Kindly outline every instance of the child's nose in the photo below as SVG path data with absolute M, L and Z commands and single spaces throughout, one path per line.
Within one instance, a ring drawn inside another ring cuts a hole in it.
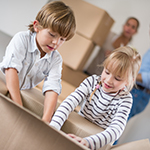
M 58 37 L 56 38 L 54 38 L 53 43 L 57 45 L 60 43 L 60 38 Z
M 107 81 L 108 83 L 112 83 L 113 81 L 113 77 L 111 76 L 109 76 Z

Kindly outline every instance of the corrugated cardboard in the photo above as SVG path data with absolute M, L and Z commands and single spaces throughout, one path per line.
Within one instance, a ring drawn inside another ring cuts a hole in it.
M 89 76 L 81 71 L 76 71 L 67 66 L 68 65 L 63 64 L 62 77 L 62 79 L 75 87 L 78 87 L 84 79 L 88 77 Z
M 150 144 L 149 139 L 143 139 L 141 140 L 135 141 L 123 144 L 114 146 L 110 149 L 112 150 L 150 150 Z
M 72 8 L 74 12 L 76 20 L 77 28 L 77 33 L 78 33 L 96 43 L 97 45 L 102 46 L 109 32 L 112 25 L 113 25 L 114 21 L 108 13 L 104 10 L 89 3 L 85 1 L 81 0 L 61 0 L 64 2 Z
M 68 41 L 65 42 L 58 50 L 60 53 L 63 59 L 64 64 L 65 64 L 71 68 L 75 70 L 83 70 L 83 68 L 87 60 L 92 52 L 92 51 L 94 47 L 94 45 L 92 41 L 83 37 L 76 33 L 73 38 Z
M 9 98 L 5 97 L 1 94 L 0 95 L 0 121 L 1 119 L 0 128 L 0 149 L 3 150 L 65 150 L 69 149 L 74 150 L 84 150 L 89 149 L 84 146 L 78 143 L 72 139 L 67 136 L 67 135 L 60 131 L 57 131 L 42 121 L 36 116 L 22 107 L 19 106 L 10 100 Z

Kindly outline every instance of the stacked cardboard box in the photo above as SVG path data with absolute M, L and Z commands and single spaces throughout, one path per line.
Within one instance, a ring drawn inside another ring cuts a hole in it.
M 60 52 L 63 58 L 64 62 L 64 64 L 75 70 L 79 70 L 82 71 L 85 64 L 87 60 L 91 54 L 94 47 L 96 45 L 102 46 L 109 32 L 112 25 L 113 25 L 114 21 L 106 11 L 89 3 L 82 0 L 61 0 L 68 5 L 73 9 L 75 16 L 76 20 L 77 30 L 76 35 L 69 41 L 65 43 L 59 48 L 59 52 Z
M 70 6 L 73 10 L 75 15 L 77 27 L 77 33 L 90 40 L 97 44 L 97 45 L 102 46 L 112 25 L 113 25 L 114 21 L 106 11 L 85 1 L 83 0 L 61 0 L 65 3 Z

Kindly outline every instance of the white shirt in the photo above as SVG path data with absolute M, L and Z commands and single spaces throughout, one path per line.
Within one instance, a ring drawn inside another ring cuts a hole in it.
M 40 58 L 40 52 L 38 49 L 36 42 L 36 33 L 30 33 L 30 31 L 24 31 L 18 33 L 14 36 L 9 44 L 6 49 L 5 55 L 2 62 L 0 64 L 0 68 L 3 73 L 4 73 L 6 68 L 14 68 L 18 71 L 19 83 L 20 89 L 29 89 L 34 87 L 40 82 L 44 79 L 45 79 L 43 87 L 43 93 L 48 90 L 52 90 L 59 94 L 60 94 L 61 90 L 61 80 L 62 62 L 62 58 L 58 51 L 56 50 L 52 52 L 49 55 L 48 53 L 42 58 Z

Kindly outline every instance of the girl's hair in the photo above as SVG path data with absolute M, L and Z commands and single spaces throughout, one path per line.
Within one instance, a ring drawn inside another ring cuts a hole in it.
M 141 65 L 141 58 L 140 54 L 135 50 L 137 49 L 132 48 L 129 46 L 123 46 L 125 47 L 120 47 L 116 49 L 107 57 L 103 63 L 103 66 L 106 68 L 110 67 L 109 68 L 110 72 L 116 75 L 117 76 L 119 75 L 122 79 L 126 79 L 128 83 L 127 88 L 129 92 L 133 87 L 134 84 Z
M 129 46 L 123 46 L 125 47 L 120 47 L 116 49 L 104 60 L 103 64 L 104 68 L 109 68 L 109 70 L 111 73 L 117 75 L 115 76 L 120 76 L 120 78 L 127 80 L 127 85 L 128 93 L 131 90 L 136 80 L 137 75 L 139 71 L 141 64 L 141 58 L 140 54 L 135 50 L 137 49 L 132 48 Z M 97 85 L 94 90 L 91 94 L 90 97 L 90 102 L 91 100 L 93 95 L 98 88 L 101 83 L 101 80 Z
M 76 27 L 75 17 L 73 12 L 71 8 L 63 3 L 62 1 L 52 1 L 54 2 L 50 2 L 43 6 L 41 10 L 38 13 L 36 17 L 36 19 L 39 23 L 39 26 L 37 26 L 41 29 L 47 28 L 51 29 L 55 32 L 59 33 L 60 35 L 61 36 L 67 38 L 66 40 L 68 40 L 72 38 L 74 36 Z M 31 23 L 31 24 L 27 26 L 30 28 L 28 28 L 31 32 L 35 32 L 34 30 L 33 23 Z

